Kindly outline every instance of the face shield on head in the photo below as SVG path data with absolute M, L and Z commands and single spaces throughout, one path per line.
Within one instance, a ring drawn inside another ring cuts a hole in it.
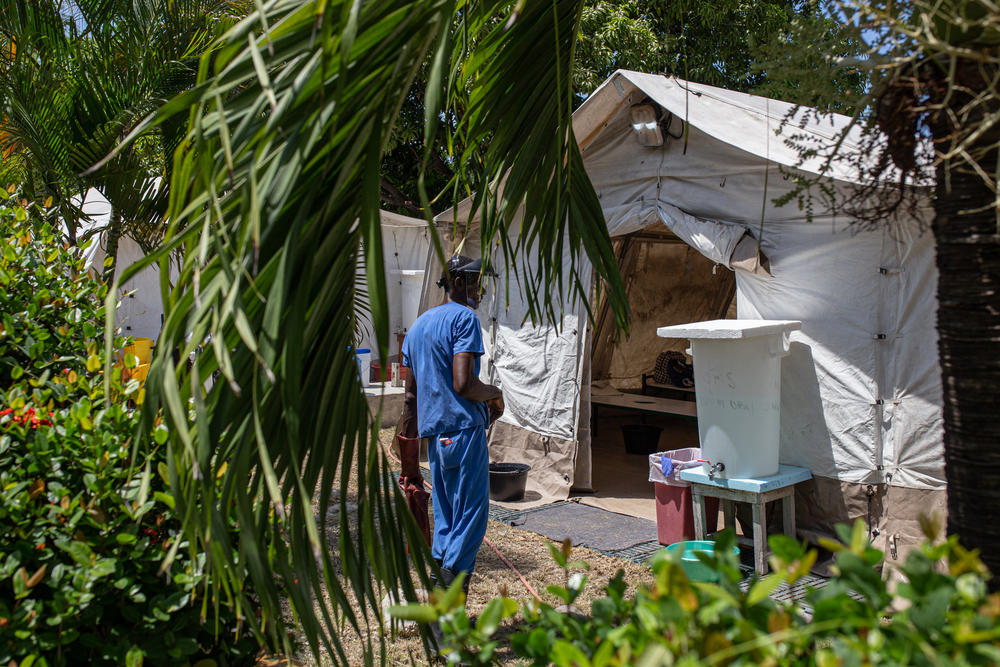
M 473 259 L 462 256 L 457 256 L 448 261 L 446 272 L 442 274 L 442 279 L 438 281 L 438 285 L 444 287 L 448 284 L 447 275 L 449 274 L 453 277 L 458 274 L 462 275 L 464 288 L 463 292 L 464 304 L 474 310 L 478 310 L 479 300 L 470 295 L 470 282 L 474 283 L 474 289 L 480 294 L 484 294 L 488 284 L 487 277 L 496 277 L 496 273 L 489 269 L 483 269 L 483 259 Z

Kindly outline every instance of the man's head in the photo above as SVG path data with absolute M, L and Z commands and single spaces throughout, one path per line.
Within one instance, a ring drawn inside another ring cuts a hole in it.
M 437 284 L 446 290 L 450 299 L 477 310 L 482 297 L 481 282 L 482 275 L 496 276 L 496 274 L 488 269 L 484 271 L 481 259 L 473 259 L 466 256 L 456 255 L 449 260 Z

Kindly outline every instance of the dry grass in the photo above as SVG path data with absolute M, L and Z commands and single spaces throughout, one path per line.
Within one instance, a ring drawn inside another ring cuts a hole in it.
M 546 586 L 563 583 L 563 573 L 550 557 L 544 537 L 490 520 L 486 535 L 545 601 L 555 606 L 561 603 L 545 591 Z M 528 600 L 530 594 L 514 572 L 510 570 L 492 548 L 485 544 L 480 550 L 467 604 L 467 613 L 475 618 L 488 602 L 507 591 L 508 595 L 520 601 Z M 651 581 L 651 573 L 647 567 L 607 556 L 585 548 L 576 548 L 572 559 L 588 561 L 591 566 L 588 583 L 577 604 L 584 612 L 589 611 L 590 602 L 600 595 L 605 584 L 621 569 L 633 592 L 637 584 Z M 411 629 L 386 638 L 386 664 L 393 665 L 427 665 L 419 635 Z M 369 636 L 378 651 L 379 640 L 376 627 L 360 636 L 348 627 L 339 636 L 350 665 L 364 664 L 364 647 Z M 519 614 L 504 623 L 495 637 L 502 643 L 497 653 L 501 664 L 510 665 L 520 664 L 508 642 L 523 620 Z M 316 515 L 326 520 L 331 550 L 335 550 L 339 533 L 338 514 L 319 507 L 316 503 Z M 355 489 L 353 485 L 346 500 L 352 523 L 357 511 L 353 506 Z M 318 664 L 310 653 L 304 651 L 295 658 L 306 666 Z M 387 446 L 392 437 L 392 429 L 384 429 L 380 435 L 382 445 Z M 347 593 L 356 614 L 362 614 L 356 599 Z M 328 656 L 321 654 L 319 665 L 333 664 Z M 324 595 L 323 605 L 331 602 Z M 291 620 L 290 610 L 286 616 Z

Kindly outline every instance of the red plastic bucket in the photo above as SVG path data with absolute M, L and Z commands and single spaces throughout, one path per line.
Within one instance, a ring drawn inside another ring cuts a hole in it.
M 660 544 L 667 545 L 695 539 L 693 507 L 691 490 L 689 486 L 677 486 L 654 482 L 655 492 L 658 540 Z M 708 532 L 713 532 L 718 528 L 719 498 L 705 498 Z
M 371 381 L 376 382 L 386 382 L 390 381 L 391 367 L 388 367 L 383 370 L 379 363 L 371 363 Z M 405 381 L 406 375 L 406 367 L 400 366 L 400 379 Z

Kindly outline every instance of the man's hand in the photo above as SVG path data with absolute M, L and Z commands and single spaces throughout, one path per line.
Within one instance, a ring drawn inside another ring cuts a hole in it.
M 504 414 L 505 406 L 502 391 L 500 395 L 487 401 L 490 415 L 490 425 L 491 425 Z

